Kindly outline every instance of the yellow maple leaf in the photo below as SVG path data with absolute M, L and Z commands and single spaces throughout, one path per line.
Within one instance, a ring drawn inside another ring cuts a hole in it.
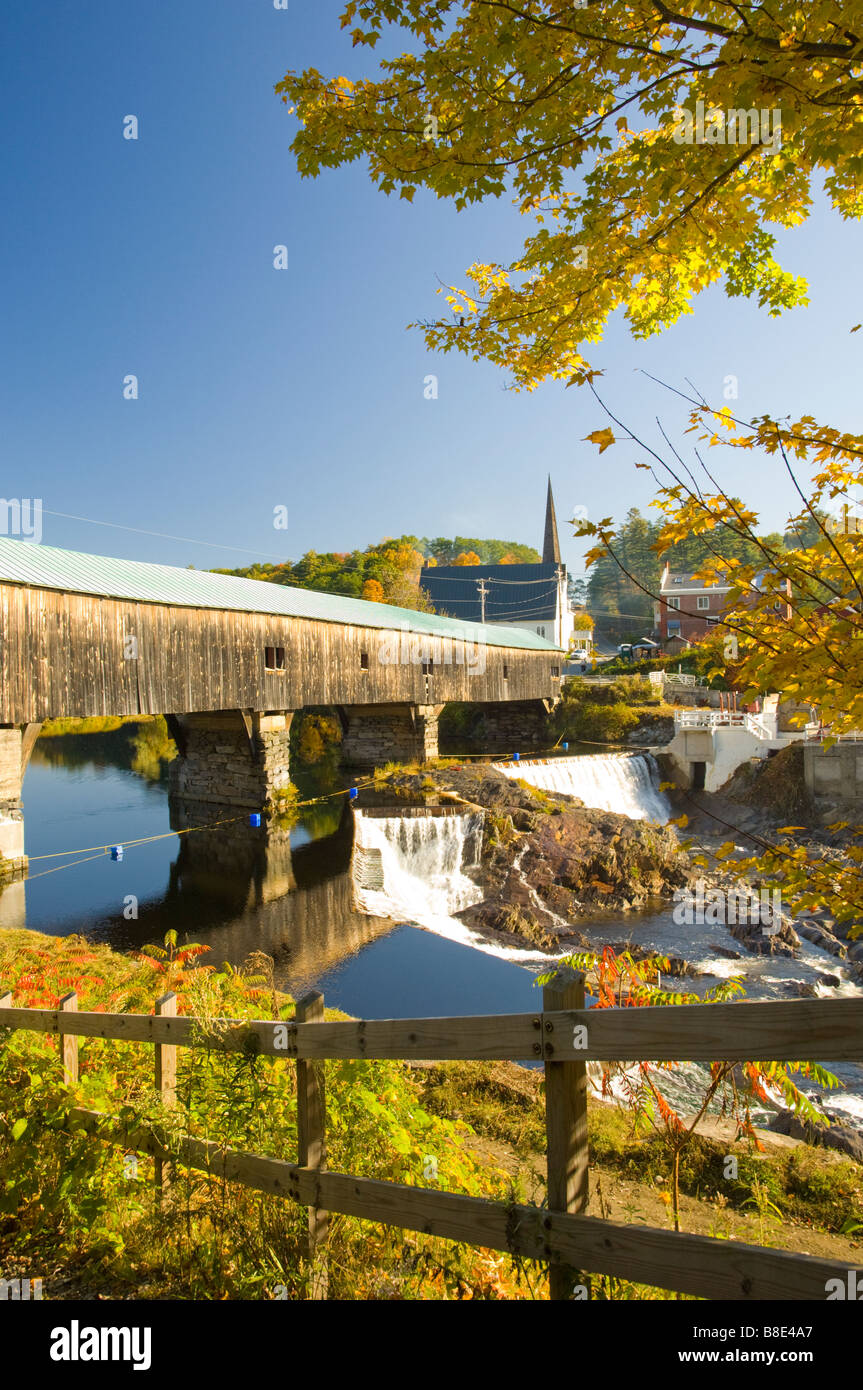
M 615 436 L 610 428 L 604 428 L 606 429 L 593 431 L 586 438 L 586 442 L 591 442 L 599 445 L 599 453 L 601 454 L 608 447 L 615 442 Z

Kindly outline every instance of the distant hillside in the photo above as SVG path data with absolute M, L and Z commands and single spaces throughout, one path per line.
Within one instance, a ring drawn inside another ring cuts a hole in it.
M 533 547 L 510 541 L 462 537 L 433 539 L 402 536 L 398 538 L 388 538 L 361 551 L 321 553 L 310 551 L 294 562 L 288 560 L 281 564 L 258 564 L 238 569 L 220 569 L 215 572 L 367 599 L 425 611 L 432 611 L 427 597 L 419 582 L 423 564 L 528 563 L 539 562 L 540 556 Z

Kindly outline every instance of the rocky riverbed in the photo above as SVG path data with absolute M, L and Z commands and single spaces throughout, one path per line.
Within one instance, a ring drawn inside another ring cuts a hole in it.
M 404 796 L 467 802 L 485 811 L 485 826 L 478 881 L 483 890 L 483 901 L 460 912 L 460 919 L 477 931 L 498 936 L 509 944 L 523 945 L 525 941 L 540 949 L 558 953 L 561 948 L 590 944 L 577 922 L 600 908 L 626 913 L 655 899 L 666 899 L 691 880 L 691 865 L 673 830 L 586 807 L 574 797 L 542 791 L 508 777 L 487 765 L 435 769 L 431 792 L 428 774 L 393 773 L 387 780 L 388 789 Z
M 587 807 L 575 797 L 542 790 L 505 776 L 489 764 L 441 767 L 430 773 L 393 772 L 386 779 L 386 789 L 405 798 L 465 802 L 484 810 L 485 822 L 480 867 L 475 873 L 484 899 L 457 914 L 467 926 L 505 945 L 525 946 L 554 954 L 569 948 L 590 948 L 590 914 L 620 912 L 622 926 L 627 914 L 672 899 L 676 890 L 701 888 L 729 893 L 740 884 L 732 860 L 722 863 L 711 856 L 721 843 L 735 839 L 743 855 L 770 841 L 784 818 L 772 800 L 791 800 L 794 813 L 807 810 L 785 784 L 796 773 L 790 757 L 770 770 L 769 785 L 753 789 L 753 778 L 743 776 L 719 794 L 670 792 L 675 815 L 685 810 L 688 824 L 681 830 Z M 863 940 L 850 936 L 857 923 L 838 924 L 825 910 L 794 917 L 783 911 L 765 932 L 759 920 L 731 923 L 728 930 L 746 954 L 794 957 L 805 939 L 833 956 L 846 979 L 863 981 Z M 834 855 L 848 852 L 840 837 L 817 826 L 805 836 L 815 850 Z M 674 974 L 697 974 L 684 959 L 671 962 Z M 801 983 L 799 993 L 815 993 L 815 986 Z M 707 858 L 708 867 L 693 862 L 695 856 Z M 840 982 L 825 975 L 825 985 Z
M 686 799 L 688 824 L 678 829 L 587 807 L 573 795 L 541 790 L 485 764 L 438 767 L 418 773 L 396 771 L 383 779 L 387 795 L 437 802 L 465 802 L 484 811 L 483 843 L 478 867 L 471 871 L 483 893 L 483 900 L 455 914 L 487 941 L 522 950 L 525 946 L 553 957 L 577 949 L 600 951 L 606 944 L 640 957 L 657 952 L 648 939 L 640 944 L 637 939 L 646 912 L 664 913 L 678 890 L 727 893 L 741 887 L 733 858 L 722 861 L 713 854 L 729 838 L 740 845 L 740 857 L 753 854 L 759 841 L 769 843 L 788 816 L 765 802 L 764 789 L 749 802 L 737 786 L 729 789 L 734 795 L 671 796 L 674 814 L 680 814 Z M 729 959 L 731 972 L 747 975 L 746 957 L 777 957 L 777 965 L 754 968 L 768 971 L 770 997 L 826 996 L 863 983 L 863 942 L 850 937 L 855 924 L 839 924 L 824 911 L 795 916 L 781 911 L 765 932 L 762 920 L 729 922 L 717 915 L 716 941 L 710 935 L 709 914 L 693 930 L 690 962 L 687 928 L 678 929 L 679 955 L 661 946 L 671 977 L 690 977 L 692 990 L 700 992 L 699 976 L 715 976 L 717 960 Z M 800 1140 L 832 1145 L 859 1159 L 862 1139 L 852 1123 L 807 1126 L 788 1114 L 777 1099 L 772 1126 Z M 806 835 L 831 856 L 845 851 L 834 834 L 816 827 Z M 808 942 L 834 958 L 819 977 Z M 619 937 L 609 933 L 609 915 L 619 920 Z M 844 1082 L 858 1089 L 853 1076 Z

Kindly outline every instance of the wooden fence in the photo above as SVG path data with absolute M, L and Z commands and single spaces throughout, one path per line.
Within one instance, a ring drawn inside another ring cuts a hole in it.
M 551 1298 L 570 1297 L 575 1271 L 610 1275 L 708 1299 L 825 1299 L 827 1280 L 846 1276 L 851 1265 L 737 1242 L 613 1222 L 584 1215 L 588 1199 L 587 1062 L 624 1058 L 630 1061 L 858 1060 L 863 1058 L 863 1000 L 851 999 L 659 1007 L 619 1010 L 585 1010 L 583 981 L 544 988 L 541 1012 L 511 1015 L 334 1022 L 324 1021 L 323 996 L 314 992 L 298 1002 L 294 1019 L 287 1022 L 220 1020 L 218 1030 L 203 1020 L 176 1016 L 175 996 L 162 996 L 153 1015 L 78 1013 L 76 995 L 66 995 L 57 1011 L 13 1007 L 11 993 L 0 994 L 0 1027 L 60 1035 L 66 1083 L 77 1082 L 79 1037 L 98 1037 L 155 1045 L 155 1083 L 166 1106 L 175 1104 L 177 1047 L 200 1047 L 293 1059 L 297 1073 L 298 1158 L 296 1163 L 224 1148 L 206 1140 L 185 1138 L 178 1156 L 189 1167 L 307 1206 L 312 1297 L 327 1297 L 325 1250 L 328 1213 L 338 1213 L 549 1263 Z M 328 1171 L 326 1163 L 326 1108 L 321 1061 L 327 1059 L 542 1060 L 545 1066 L 548 1191 L 546 1207 L 504 1203 Z M 155 1157 L 157 1190 L 161 1188 L 164 1164 L 178 1159 L 150 1130 L 116 1132 L 116 1117 L 74 1106 L 69 1115 L 76 1128 Z

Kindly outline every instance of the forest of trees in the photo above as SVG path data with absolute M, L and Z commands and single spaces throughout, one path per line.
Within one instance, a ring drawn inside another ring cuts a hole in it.
M 306 552 L 297 562 L 287 561 L 281 564 L 258 564 L 238 569 L 221 569 L 214 572 L 345 595 L 422 611 L 432 611 L 432 606 L 419 582 L 422 566 L 427 561 L 437 565 L 461 564 L 536 563 L 541 558 L 533 547 L 510 541 L 461 537 L 432 539 L 403 536 L 384 540 L 365 549 L 348 552 Z

